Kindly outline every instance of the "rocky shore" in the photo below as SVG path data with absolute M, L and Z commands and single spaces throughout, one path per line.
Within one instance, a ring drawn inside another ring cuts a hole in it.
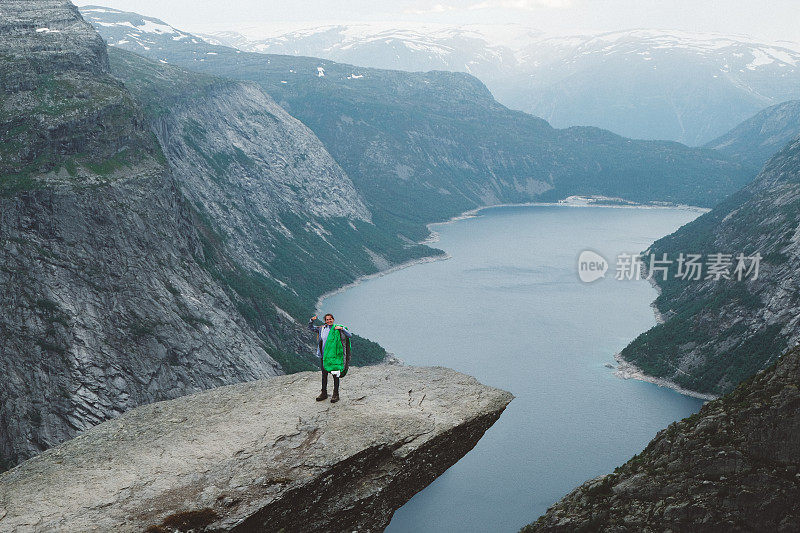
M 622 357 L 620 353 L 614 355 L 617 366 L 614 375 L 622 379 L 635 379 L 655 384 L 659 386 L 673 389 L 682 394 L 706 400 L 713 400 L 719 397 L 712 394 L 702 393 L 684 388 L 677 384 L 669 380 L 651 376 L 645 373 L 635 365 L 626 361 Z
M 795 348 L 780 358 L 774 365 L 744 382 L 733 392 L 704 406 L 699 412 L 662 430 L 641 453 L 613 472 L 586 482 L 553 506 L 535 523 L 523 529 L 523 533 L 540 532 L 611 531 L 621 533 L 669 531 L 678 532 L 732 532 L 759 531 L 794 532 L 800 522 L 800 394 L 800 349 Z

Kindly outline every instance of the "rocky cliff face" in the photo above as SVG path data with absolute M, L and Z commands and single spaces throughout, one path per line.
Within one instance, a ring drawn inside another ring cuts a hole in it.
M 41 0 L 30 2 L 9 0 L 3 3 L 0 21 L 0 36 L 2 40 L 3 60 L 9 66 L 1 72 L 4 92 L 32 89 L 38 86 L 39 76 L 68 71 L 74 74 L 81 73 L 99 76 L 106 74 L 108 65 L 104 42 L 96 32 L 82 20 L 76 7 L 59 0 Z
M 354 368 L 343 381 L 341 402 L 333 404 L 313 400 L 319 389 L 318 373 L 303 373 L 225 387 L 135 409 L 0 475 L 0 529 L 35 531 L 256 531 L 383 531 L 395 510 L 470 450 L 500 415 L 512 398 L 509 393 L 479 384 L 475 379 L 445 368 L 380 367 Z M 463 401 L 463 390 L 470 390 L 470 402 Z
M 381 257 L 386 265 L 433 251 L 429 248 L 411 245 L 396 238 L 392 228 L 376 227 L 360 193 L 312 132 L 280 107 L 255 84 L 231 81 L 184 70 L 112 48 L 110 52 L 113 73 L 143 102 L 152 127 L 165 151 L 165 155 L 187 194 L 199 210 L 204 211 L 224 239 L 226 246 L 239 263 L 305 295 L 318 294 L 337 287 L 360 275 L 373 272 L 376 266 L 370 257 Z M 319 262 L 326 262 L 325 271 L 307 261 L 311 249 Z
M 274 251 L 269 248 L 289 230 L 282 226 L 281 219 L 289 215 L 304 219 L 312 225 L 324 224 L 324 219 L 338 218 L 369 223 L 371 215 L 351 181 L 308 128 L 287 113 L 256 85 L 226 80 L 189 72 L 169 65 L 149 61 L 139 56 L 111 48 L 109 52 L 113 74 L 145 105 L 146 114 L 172 168 L 187 195 L 198 208 L 206 210 L 238 261 L 249 269 L 267 274 L 263 266 L 271 261 Z
M 108 61 L 101 38 L 81 18 L 73 5 L 58 1 L 25 2 L 4 2 L 0 27 L 0 104 L 2 111 L 0 126 L 3 142 L 0 146 L 0 173 L 3 177 L 0 190 L 4 193 L 31 188 L 31 173 L 45 173 L 63 166 L 67 172 L 48 176 L 48 182 L 94 183 L 94 169 L 109 159 L 122 164 L 120 151 L 127 157 L 153 157 L 155 150 L 135 112 L 130 96 L 108 73 Z
M 738 125 L 729 132 L 710 142 L 705 146 L 724 153 L 754 168 L 760 168 L 775 154 L 792 140 L 800 134 L 800 100 L 793 100 L 772 106 L 762 111 Z
M 524 528 L 524 532 L 545 531 L 561 532 L 588 531 L 642 532 L 669 531 L 682 532 L 797 531 L 800 520 L 800 350 L 795 349 L 782 357 L 775 365 L 739 386 L 733 393 L 705 405 L 700 412 L 661 431 L 645 450 L 613 473 L 584 483 L 551 508 L 536 523 Z
M 0 45 L 2 100 L 0 176 L 0 357 L 0 469 L 6 468 L 132 407 L 228 383 L 276 375 L 282 371 L 217 279 L 205 267 L 209 253 L 223 251 L 203 243 L 208 230 L 182 195 L 139 108 L 125 88 L 109 74 L 104 44 L 71 4 L 64 1 L 3 2 Z
M 621 352 L 622 357 L 652 375 L 669 379 L 688 389 L 719 394 L 732 390 L 736 384 L 772 363 L 784 351 L 800 341 L 798 326 L 800 304 L 796 266 L 800 251 L 800 142 L 795 140 L 771 159 L 755 181 L 710 211 L 671 235 L 657 241 L 645 254 L 676 260 L 680 253 L 717 253 L 761 255 L 757 279 L 752 273 L 740 280 L 733 276 L 734 258 L 729 273 L 732 279 L 708 279 L 690 280 L 676 279 L 674 267 L 666 281 L 656 276 L 661 292 L 655 303 L 666 321 L 641 335 Z
M 111 70 L 143 105 L 147 120 L 165 152 L 165 156 L 182 191 L 210 229 L 203 246 L 224 250 L 224 259 L 212 250 L 203 265 L 229 289 L 242 315 L 267 344 L 270 352 L 286 371 L 316 368 L 317 360 L 311 354 L 308 338 L 298 334 L 299 321 L 303 329 L 319 295 L 351 282 L 355 278 L 404 261 L 438 252 L 430 248 L 399 239 L 391 226 L 374 224 L 362 197 L 348 177 L 309 129 L 289 115 L 255 84 L 222 79 L 185 70 L 117 49 L 109 49 Z M 357 337 L 354 341 L 356 365 L 375 362 L 386 354 L 379 346 Z

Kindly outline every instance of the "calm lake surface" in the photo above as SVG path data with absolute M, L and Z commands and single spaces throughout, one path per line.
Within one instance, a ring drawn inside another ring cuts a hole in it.
M 557 500 L 585 480 L 609 472 L 643 449 L 660 428 L 697 411 L 703 402 L 648 383 L 616 378 L 605 364 L 632 339 L 656 323 L 650 304 L 657 294 L 647 281 L 614 280 L 618 254 L 642 252 L 655 240 L 676 230 L 700 214 L 690 210 L 589 207 L 532 206 L 493 208 L 481 211 L 479 216 L 433 227 L 442 238 L 434 245 L 450 253 L 452 259 L 416 265 L 363 283 L 324 300 L 321 307 L 356 333 L 376 341 L 410 365 L 443 365 L 476 377 L 481 383 L 509 390 L 516 398 L 470 453 L 396 512 L 387 532 L 456 531 L 515 531 L 538 517 Z M 588 284 L 580 281 L 577 274 L 577 257 L 585 248 L 601 253 L 610 265 L 605 278 Z M 462 401 L 469 401 L 472 391 L 464 389 Z M 342 387 L 344 399 L 348 394 L 346 378 Z

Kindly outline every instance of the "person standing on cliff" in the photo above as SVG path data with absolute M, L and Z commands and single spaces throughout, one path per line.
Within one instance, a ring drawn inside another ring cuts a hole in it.
M 324 316 L 324 325 L 319 326 L 313 325 L 318 316 L 312 316 L 308 325 L 309 330 L 317 333 L 317 356 L 320 360 L 322 375 L 322 392 L 315 400 L 322 401 L 328 397 L 327 390 L 327 381 L 329 372 L 333 375 L 334 383 L 334 390 L 330 400 L 332 404 L 339 401 L 339 392 L 340 376 L 345 367 L 345 352 L 342 341 L 341 334 L 349 339 L 352 335 L 344 325 L 334 324 L 334 316 L 329 313 Z

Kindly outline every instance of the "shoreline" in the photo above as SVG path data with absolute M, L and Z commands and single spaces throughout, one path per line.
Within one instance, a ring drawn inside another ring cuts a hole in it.
M 711 211 L 707 208 L 682 204 L 645 204 L 632 202 L 624 204 L 609 204 L 599 203 L 592 197 L 571 196 L 566 199 L 555 202 L 534 202 L 495 204 L 477 207 L 463 212 L 444 221 L 427 223 L 425 226 L 429 233 L 428 237 L 417 243 L 423 245 L 435 244 L 440 239 L 439 235 L 432 227 L 449 224 L 478 216 L 481 211 L 494 208 L 513 207 L 549 206 L 564 207 L 598 207 L 640 209 L 681 209 L 702 212 Z M 367 280 L 377 278 L 414 265 L 448 259 L 452 257 L 446 252 L 442 255 L 432 255 L 406 261 L 377 272 L 359 277 L 352 282 L 333 290 L 325 293 L 318 297 L 315 304 L 315 312 L 319 315 L 322 300 L 356 286 Z
M 618 366 L 607 365 L 611 368 L 614 368 L 613 375 L 620 379 L 633 379 L 657 385 L 657 386 L 671 389 L 683 395 L 693 397 L 707 401 L 711 401 L 719 398 L 720 396 L 708 393 L 702 393 L 685 388 L 670 380 L 664 378 L 660 378 L 647 374 L 633 363 L 627 361 L 622 357 L 620 352 L 616 352 L 613 357 Z M 653 299 L 649 305 L 653 311 L 657 324 L 663 324 L 666 320 Z M 661 289 L 657 282 L 653 279 L 647 280 L 660 296 Z
M 433 255 L 415 259 L 400 263 L 383 270 L 374 273 L 361 276 L 357 278 L 352 282 L 331 291 L 325 293 L 318 297 L 315 306 L 315 312 L 318 316 L 321 312 L 321 306 L 322 301 L 326 298 L 342 292 L 358 285 L 367 280 L 381 277 L 406 268 L 420 264 L 446 260 L 451 258 L 450 254 L 445 253 L 440 255 Z
M 649 304 L 654 313 L 657 324 L 663 324 L 666 320 L 664 316 L 657 307 L 655 299 Z M 661 295 L 662 289 L 653 278 L 647 280 L 656 291 L 657 293 L 657 297 Z
M 693 397 L 707 401 L 717 400 L 719 396 L 714 394 L 702 393 L 686 389 L 671 381 L 663 378 L 656 378 L 645 373 L 634 364 L 624 360 L 619 352 L 613 355 L 617 365 L 613 373 L 615 377 L 622 379 L 633 379 L 657 385 L 657 386 L 671 389 L 683 395 Z
M 632 202 L 623 204 L 609 203 L 603 203 L 593 200 L 594 197 L 586 197 L 570 196 L 576 199 L 572 201 L 560 200 L 556 202 L 531 202 L 495 204 L 482 206 L 468 210 L 445 221 L 432 222 L 425 225 L 431 235 L 417 244 L 431 244 L 439 241 L 439 235 L 432 227 L 440 225 L 444 225 L 478 216 L 481 211 L 494 208 L 511 207 L 551 206 L 560 207 L 573 207 L 577 208 L 592 207 L 599 207 L 629 209 L 678 209 L 706 213 L 712 209 L 685 204 L 643 203 Z

